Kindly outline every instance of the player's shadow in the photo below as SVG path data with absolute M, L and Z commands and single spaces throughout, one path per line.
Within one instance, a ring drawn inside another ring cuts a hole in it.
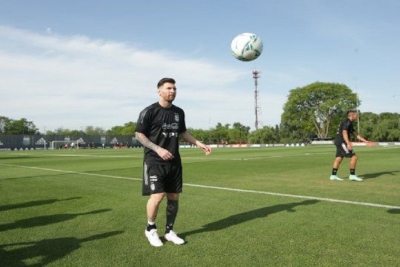
M 310 205 L 315 204 L 319 202 L 319 200 L 306 200 L 304 201 L 285 204 L 280 204 L 261 208 L 233 215 L 211 223 L 204 225 L 202 228 L 194 230 L 188 232 L 180 233 L 180 236 L 184 237 L 200 233 L 220 230 L 249 221 L 254 219 L 266 217 L 271 214 L 284 211 L 291 212 L 295 212 L 295 207 L 303 205 Z
M 379 178 L 380 176 L 387 175 L 398 175 L 396 174 L 400 172 L 400 171 L 396 170 L 397 171 L 387 171 L 372 173 L 368 173 L 363 175 L 359 175 L 365 180 L 366 179 L 370 179 Z
M 43 200 L 31 201 L 19 203 L 11 204 L 0 206 L 0 212 L 3 211 L 15 209 L 26 208 L 44 205 L 52 204 L 56 202 L 64 201 L 68 201 L 77 199 L 81 199 L 81 197 L 72 197 L 74 198 L 60 199 L 51 199 Z
M 394 209 L 390 209 L 386 212 L 393 214 L 400 214 L 400 209 L 392 208 Z
M 6 266 L 10 267 L 17 266 L 28 266 L 28 265 L 23 262 L 35 258 L 40 260 L 40 262 L 35 264 L 29 264 L 29 266 L 46 266 L 46 265 L 56 261 L 66 256 L 72 252 L 80 248 L 82 243 L 100 239 L 108 238 L 122 233 L 125 231 L 113 231 L 110 232 L 94 235 L 84 238 L 67 237 L 47 239 L 31 242 L 24 242 L 0 245 L 0 260 L 1 266 Z M 17 247 L 19 248 L 12 248 Z
M 11 230 L 21 228 L 29 228 L 48 225 L 52 224 L 59 223 L 74 219 L 79 216 L 94 214 L 110 211 L 112 209 L 99 209 L 101 210 L 97 210 L 89 212 L 82 213 L 68 214 L 60 214 L 41 216 L 24 219 L 18 220 L 12 223 L 4 224 L 0 225 L 0 232 L 3 231 Z

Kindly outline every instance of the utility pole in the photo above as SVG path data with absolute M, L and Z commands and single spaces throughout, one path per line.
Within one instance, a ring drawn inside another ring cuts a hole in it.
M 259 71 L 258 71 L 255 69 L 252 71 L 254 80 L 255 87 L 254 91 L 255 109 L 255 129 L 258 130 L 258 126 L 259 122 L 258 120 L 259 114 L 260 109 L 258 105 L 258 98 L 259 94 L 258 85 Z
M 356 87 L 356 97 L 357 113 L 358 113 L 357 116 L 357 133 L 360 134 L 360 121 L 359 116 L 360 118 L 359 106 L 358 95 L 357 84 Z

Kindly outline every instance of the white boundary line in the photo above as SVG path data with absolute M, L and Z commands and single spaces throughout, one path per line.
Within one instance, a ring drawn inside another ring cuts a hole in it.
M 230 191 L 245 193 L 261 194 L 277 196 L 295 198 L 317 200 L 329 202 L 349 204 L 355 205 L 375 207 L 379 208 L 396 209 L 400 209 L 400 206 L 396 206 L 379 204 L 364 202 L 352 201 L 336 199 L 319 197 L 298 195 L 290 194 L 279 193 L 264 191 L 249 190 L 232 188 L 224 187 L 212 186 L 192 184 L 184 183 L 185 186 L 196 187 L 201 188 Z M 31 169 L 64 173 L 92 176 L 108 178 L 138 181 L 142 181 L 142 178 L 135 178 L 118 176 L 110 175 L 106 175 L 90 173 L 71 171 L 53 169 L 27 166 L 8 164 L 0 164 L 0 166 L 13 167 Z
M 296 198 L 307 199 L 325 201 L 330 202 L 343 203 L 357 205 L 376 207 L 381 208 L 396 209 L 400 209 L 400 206 L 395 206 L 379 204 L 364 202 L 352 201 L 336 199 L 329 198 L 325 198 L 310 196 L 297 195 L 289 194 L 279 193 L 264 191 L 248 190 L 242 189 L 228 188 L 224 187 L 210 186 L 191 184 L 183 184 L 187 186 L 188 186 L 204 188 L 230 191 L 241 192 L 249 193 L 262 194 L 277 196 Z

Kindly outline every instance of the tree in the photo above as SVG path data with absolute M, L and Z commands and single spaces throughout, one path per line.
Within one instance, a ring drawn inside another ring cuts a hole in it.
M 209 143 L 210 137 L 210 131 L 201 129 L 197 129 L 189 128 L 187 129 L 195 139 L 199 140 L 204 143 Z
M 132 122 L 129 122 L 124 124 L 124 127 L 121 132 L 121 135 L 134 135 L 135 133 L 134 134 L 136 127 L 136 123 Z
M 53 131 L 48 131 L 47 130 L 46 135 L 56 135 L 73 136 L 84 136 L 85 134 L 85 132 L 81 130 L 72 130 L 65 128 L 59 127 L 61 128 L 58 128 Z
M 210 142 L 213 143 L 221 143 L 224 141 L 228 141 L 228 132 L 230 125 L 231 124 L 225 124 L 224 126 L 219 122 L 218 122 L 215 128 L 211 128 L 210 131 Z
M 9 119 L 5 117 L 1 117 L 2 121 L 4 134 L 13 135 L 21 134 L 30 135 L 37 134 L 38 130 L 35 125 L 32 121 L 28 121 L 26 118 L 22 118 L 19 120 L 15 120 Z
M 10 120 L 10 119 L 4 116 L 0 116 L 0 134 L 5 134 L 6 128 L 8 124 L 9 126 Z
M 325 138 L 334 134 L 336 127 L 330 127 L 331 123 L 336 126 L 344 116 L 347 110 L 351 108 L 355 108 L 360 101 L 357 99 L 357 95 L 350 90 L 346 85 L 335 83 L 330 83 L 316 82 L 304 87 L 291 90 L 287 101 L 284 106 L 284 111 L 281 117 L 281 126 L 286 134 L 293 135 L 301 139 L 306 139 L 313 134 L 320 138 Z
M 229 143 L 233 143 L 238 144 L 247 143 L 248 141 L 248 137 L 250 129 L 250 127 L 242 125 L 242 124 L 238 122 L 234 122 L 236 123 L 233 123 L 232 128 L 228 129 L 227 133 L 227 137 L 222 138 L 227 141 Z
M 370 130 L 372 134 L 370 132 L 370 138 L 371 140 L 382 141 L 399 141 L 400 139 L 400 114 L 396 113 L 388 113 L 387 112 L 379 114 L 379 119 L 377 124 L 373 125 Z
M 111 128 L 112 129 L 106 131 L 106 134 L 113 135 L 134 135 L 135 133 L 136 123 L 132 122 L 128 122 L 123 125 L 125 126 L 115 126 Z
M 262 128 L 254 131 L 250 133 L 249 138 L 249 143 L 256 144 L 268 144 L 275 143 L 278 141 L 278 137 L 279 137 L 276 133 L 276 129 L 272 127 L 265 126 Z
M 121 135 L 122 129 L 123 131 L 123 126 L 116 126 L 112 127 L 109 131 L 108 129 L 106 133 L 109 135 Z
M 86 126 L 85 131 L 84 131 L 86 135 L 104 135 L 106 132 L 103 128 L 99 127 L 90 126 Z

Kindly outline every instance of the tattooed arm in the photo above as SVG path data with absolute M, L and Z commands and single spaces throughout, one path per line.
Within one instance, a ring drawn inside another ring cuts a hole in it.
M 172 160 L 174 157 L 169 151 L 157 145 L 149 140 L 143 133 L 135 132 L 136 139 L 139 140 L 142 145 L 152 150 L 158 154 L 162 159 L 166 161 L 168 160 Z
M 159 146 L 150 141 L 143 133 L 135 132 L 136 139 L 139 140 L 142 145 L 156 152 L 159 147 Z

